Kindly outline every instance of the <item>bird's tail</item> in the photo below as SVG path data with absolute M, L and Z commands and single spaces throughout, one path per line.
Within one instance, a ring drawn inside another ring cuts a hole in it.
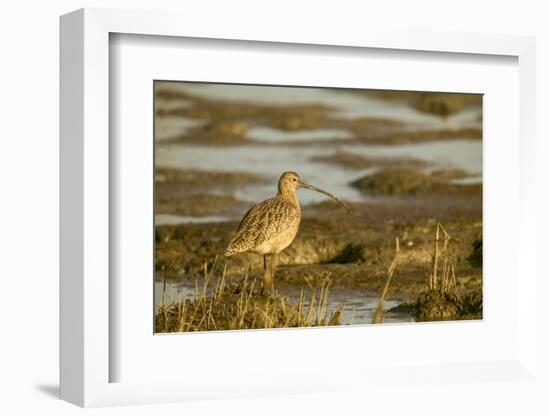
M 232 255 L 245 252 L 250 247 L 246 244 L 243 244 L 242 240 L 234 237 L 229 243 L 224 253 L 224 256 L 227 257 L 232 256 Z

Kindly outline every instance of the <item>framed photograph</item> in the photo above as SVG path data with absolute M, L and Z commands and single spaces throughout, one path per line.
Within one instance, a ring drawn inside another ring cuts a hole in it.
M 320 27 L 310 32 L 249 24 L 236 35 L 229 25 L 205 26 L 187 17 L 168 14 L 86 9 L 61 17 L 61 397 L 82 406 L 152 403 L 212 398 L 379 388 L 380 380 L 420 385 L 431 382 L 464 381 L 535 380 L 536 316 L 532 205 L 534 84 L 534 40 L 522 37 L 473 34 L 379 33 L 327 35 Z

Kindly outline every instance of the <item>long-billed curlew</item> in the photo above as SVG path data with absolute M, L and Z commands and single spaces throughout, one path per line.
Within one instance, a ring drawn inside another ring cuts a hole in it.
M 225 256 L 230 256 L 239 253 L 250 252 L 264 255 L 264 289 L 273 292 L 273 280 L 275 271 L 276 255 L 292 243 L 298 231 L 301 218 L 301 211 L 296 192 L 297 188 L 306 188 L 326 195 L 343 205 L 351 215 L 351 211 L 347 205 L 331 194 L 321 189 L 303 182 L 296 172 L 284 172 L 278 182 L 278 191 L 276 196 L 261 202 L 254 206 L 245 214 L 225 251 Z

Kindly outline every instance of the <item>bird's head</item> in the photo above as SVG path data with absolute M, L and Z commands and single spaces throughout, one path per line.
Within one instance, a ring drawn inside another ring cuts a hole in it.
M 328 196 L 340 204 L 351 214 L 350 208 L 344 203 L 334 196 L 328 192 L 312 185 L 306 183 L 302 181 L 300 177 L 296 172 L 289 171 L 283 173 L 279 179 L 278 188 L 279 193 L 283 194 L 294 193 L 298 188 L 303 188 L 315 191 L 323 194 Z
M 278 184 L 278 188 L 279 192 L 284 193 L 287 191 L 294 191 L 300 187 L 302 182 L 300 176 L 295 172 L 288 171 L 283 173 L 280 178 Z

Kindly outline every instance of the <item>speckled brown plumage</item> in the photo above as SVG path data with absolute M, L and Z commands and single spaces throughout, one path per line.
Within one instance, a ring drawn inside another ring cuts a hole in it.
M 275 197 L 264 201 L 251 208 L 245 215 L 230 242 L 225 252 L 225 256 L 230 256 L 234 254 L 250 251 L 260 254 L 267 254 L 278 253 L 288 246 L 294 239 L 297 233 L 299 227 L 301 216 L 300 208 L 298 204 L 294 204 L 282 195 L 278 195 Z
M 294 172 L 286 172 L 281 175 L 278 184 L 278 191 L 276 196 L 259 203 L 253 207 L 246 213 L 226 249 L 225 256 L 231 256 L 238 253 L 253 252 L 264 256 L 264 287 L 272 291 L 273 286 L 273 278 L 275 267 L 275 256 L 291 244 L 298 231 L 301 218 L 301 210 L 296 194 L 297 188 L 307 188 L 324 194 L 336 200 L 350 211 L 345 204 L 327 192 L 302 182 L 298 174 Z

